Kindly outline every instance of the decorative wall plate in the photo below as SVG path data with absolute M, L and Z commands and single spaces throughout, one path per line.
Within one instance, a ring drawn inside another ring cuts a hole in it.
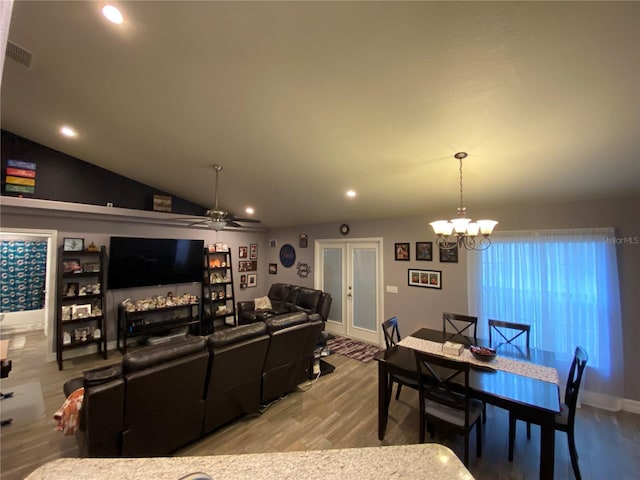
M 294 247 L 290 244 L 286 244 L 281 247 L 279 255 L 281 264 L 286 268 L 290 267 L 294 264 L 296 257 L 296 253 Z

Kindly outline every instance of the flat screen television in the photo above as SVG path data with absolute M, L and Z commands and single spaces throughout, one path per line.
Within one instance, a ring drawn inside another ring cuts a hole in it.
M 186 283 L 201 282 L 203 278 L 203 256 L 204 240 L 117 237 L 110 238 L 110 247 L 108 257 L 107 289 L 118 289 L 138 287 L 168 285 Z

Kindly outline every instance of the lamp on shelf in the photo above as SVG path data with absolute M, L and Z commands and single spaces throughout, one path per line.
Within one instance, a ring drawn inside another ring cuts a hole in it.
M 462 160 L 467 157 L 467 152 L 458 152 L 454 156 L 459 162 L 459 175 L 460 205 L 457 209 L 457 217 L 450 220 L 439 220 L 430 223 L 437 236 L 436 242 L 439 247 L 443 249 L 464 248 L 468 250 L 484 250 L 490 246 L 491 242 L 489 238 L 495 226 L 499 222 L 492 220 L 479 220 L 475 222 L 466 217 L 466 208 L 463 204 L 463 175 Z M 477 237 L 480 233 L 481 237 Z

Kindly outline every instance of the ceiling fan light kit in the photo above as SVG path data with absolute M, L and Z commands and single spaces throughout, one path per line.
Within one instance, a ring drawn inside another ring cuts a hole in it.
M 490 246 L 491 242 L 489 238 L 494 228 L 499 222 L 487 219 L 474 221 L 466 217 L 466 208 L 463 203 L 463 175 L 462 160 L 467 157 L 467 152 L 458 152 L 454 156 L 459 162 L 459 180 L 460 204 L 457 210 L 457 217 L 449 220 L 438 220 L 430 223 L 437 237 L 436 242 L 439 248 L 443 249 L 464 248 L 468 250 L 485 250 Z

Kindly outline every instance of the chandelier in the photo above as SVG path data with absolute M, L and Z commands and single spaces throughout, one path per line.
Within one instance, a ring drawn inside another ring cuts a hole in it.
M 445 249 L 464 248 L 468 250 L 485 250 L 490 246 L 491 242 L 489 236 L 498 222 L 493 220 L 479 220 L 475 222 L 466 217 L 466 208 L 463 203 L 463 173 L 462 160 L 467 157 L 467 152 L 458 152 L 454 156 L 459 162 L 459 177 L 460 205 L 457 209 L 457 217 L 450 220 L 439 220 L 430 223 L 437 237 L 436 242 L 439 248 Z

